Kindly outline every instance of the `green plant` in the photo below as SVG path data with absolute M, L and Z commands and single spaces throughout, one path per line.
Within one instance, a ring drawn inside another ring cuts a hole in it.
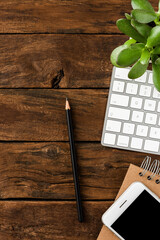
M 160 91 L 160 0 L 159 3 L 159 9 L 156 13 L 151 4 L 150 4 L 148 0 L 131 0 L 131 4 L 133 9 L 130 14 L 125 13 L 125 19 L 119 19 L 116 23 L 120 31 L 131 38 L 122 45 L 114 49 L 111 55 L 111 60 L 112 64 L 118 67 L 127 67 L 133 65 L 128 75 L 128 78 L 135 79 L 143 75 L 147 69 L 149 64 L 149 61 L 152 60 L 153 80 L 155 86 L 158 91 Z

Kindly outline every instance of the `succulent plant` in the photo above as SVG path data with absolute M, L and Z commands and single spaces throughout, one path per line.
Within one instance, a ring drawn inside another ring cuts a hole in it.
M 132 66 L 132 67 L 128 75 L 129 79 L 134 79 L 138 78 L 144 74 L 148 67 L 150 61 L 151 59 L 152 64 L 153 78 L 153 82 L 157 90 L 160 91 L 160 0 L 159 3 L 159 9 L 157 13 L 148 0 L 131 0 L 132 9 L 131 14 L 125 13 L 125 19 L 119 19 L 116 23 L 120 31 L 131 38 L 122 45 L 114 49 L 111 55 L 111 61 L 113 65 L 121 68 L 125 67 Z

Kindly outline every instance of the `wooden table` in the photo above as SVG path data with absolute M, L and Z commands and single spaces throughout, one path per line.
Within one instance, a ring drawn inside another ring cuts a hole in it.
M 140 164 L 146 154 L 130 152 L 102 147 L 100 142 L 112 68 L 109 57 L 112 50 L 123 42 L 127 37 L 120 34 L 115 24 L 116 20 L 131 9 L 129 0 L 125 1 L 119 0 L 39 0 L 12 0 L 4 1 L 0 0 L 0 118 L 0 240 L 95 240 L 101 228 L 101 215 L 113 201 L 123 180 L 130 163 Z M 80 180 L 85 216 L 85 222 L 80 224 L 77 219 L 76 206 L 69 147 L 65 112 L 64 108 L 66 96 L 68 97 L 72 106 L 77 154 L 80 176 Z

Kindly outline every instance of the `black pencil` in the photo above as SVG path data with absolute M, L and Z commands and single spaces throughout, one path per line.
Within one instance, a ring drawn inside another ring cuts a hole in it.
M 78 218 L 79 222 L 83 222 L 83 218 L 82 203 L 80 193 L 80 189 L 78 175 L 78 170 L 76 158 L 76 154 L 74 141 L 73 128 L 72 123 L 71 110 L 68 99 L 66 97 L 66 107 L 65 105 L 67 119 L 68 129 L 69 138 L 70 144 L 71 157 L 72 165 L 73 174 L 75 190 L 77 206 Z

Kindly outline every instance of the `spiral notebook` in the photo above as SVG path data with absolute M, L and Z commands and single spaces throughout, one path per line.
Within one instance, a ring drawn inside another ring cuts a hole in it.
M 124 180 L 118 194 L 116 198 L 118 198 L 133 182 L 137 181 L 141 182 L 145 185 L 153 192 L 159 197 L 160 197 L 160 178 L 159 174 L 160 170 L 160 163 L 158 160 L 154 160 L 152 163 L 150 157 L 146 157 L 142 163 L 141 167 L 136 166 L 132 164 L 130 166 L 128 170 Z M 111 231 L 105 226 L 103 226 L 97 240 L 119 240 L 119 238 Z

